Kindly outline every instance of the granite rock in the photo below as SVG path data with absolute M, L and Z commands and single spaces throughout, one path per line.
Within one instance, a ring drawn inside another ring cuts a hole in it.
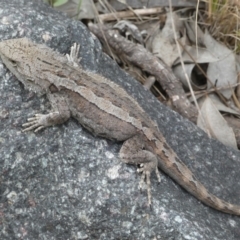
M 111 239 L 229 239 L 227 240 L 240 239 L 240 217 L 228 215 L 205 206 L 163 173 L 161 185 L 157 183 L 156 177 L 152 175 L 152 185 L 153 205 L 151 210 L 147 206 L 147 195 L 145 191 L 141 192 L 137 188 L 140 177 L 135 167 L 123 164 L 117 157 L 121 144 L 93 136 L 72 119 L 62 125 L 45 129 L 37 133 L 29 132 L 23 133 L 21 125 L 34 114 L 48 112 L 51 106 L 46 98 L 26 90 L 0 61 L 0 120 L 0 224 L 0 239 Z M 123 71 L 108 57 L 102 53 L 100 44 L 81 22 L 75 21 L 52 9 L 38 0 L 0 0 L 0 40 L 27 36 L 37 43 L 44 43 L 62 53 L 68 53 L 73 42 L 81 43 L 81 62 L 84 68 L 99 73 L 123 86 L 135 98 L 158 125 L 169 144 L 209 190 L 223 199 L 236 204 L 240 204 L 240 154 L 216 141 L 210 139 L 197 127 L 160 103 L 138 83 Z

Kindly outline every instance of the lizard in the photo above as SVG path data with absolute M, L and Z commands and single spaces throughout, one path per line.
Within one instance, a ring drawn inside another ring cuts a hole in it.
M 33 117 L 29 118 L 27 123 L 23 124 L 23 132 L 33 130 L 36 132 L 44 128 L 64 123 L 71 117 L 75 118 L 81 125 L 95 135 L 123 143 L 119 153 L 119 157 L 123 162 L 140 166 L 138 171 L 142 173 L 140 184 L 140 188 L 145 180 L 147 184 L 148 205 L 151 205 L 152 200 L 150 175 L 154 170 L 160 183 L 159 167 L 181 186 L 203 203 L 219 211 L 235 215 L 240 215 L 240 206 L 225 201 L 210 193 L 202 183 L 196 178 L 188 167 L 182 162 L 174 151 L 168 144 L 156 125 L 133 97 L 128 94 L 125 90 L 117 84 L 99 74 L 83 69 L 79 61 L 78 55 L 80 46 L 76 44 L 72 45 L 70 55 L 63 55 L 43 44 L 37 44 L 27 38 L 16 38 L 0 42 L 0 57 L 5 65 L 17 78 L 23 84 L 26 89 L 42 94 L 46 94 L 51 104 L 51 111 L 47 114 L 37 114 Z

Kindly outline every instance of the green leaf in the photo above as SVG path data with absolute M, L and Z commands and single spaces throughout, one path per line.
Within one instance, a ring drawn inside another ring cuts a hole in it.
M 68 2 L 68 0 L 58 0 L 54 1 L 54 2 L 53 6 L 56 7 L 60 6 Z

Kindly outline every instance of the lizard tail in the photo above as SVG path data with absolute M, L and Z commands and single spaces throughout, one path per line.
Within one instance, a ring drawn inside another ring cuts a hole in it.
M 197 187 L 193 187 L 190 189 L 185 187 L 181 184 L 182 186 L 194 196 L 202 202 L 207 205 L 215 209 L 225 213 L 236 215 L 240 216 L 240 207 L 239 205 L 235 205 L 223 200 L 212 194 L 199 182 L 198 182 L 196 186 Z M 192 183 L 188 183 L 191 184 L 192 186 Z
M 205 186 L 198 181 L 188 167 L 177 157 L 175 153 L 172 152 L 171 155 L 167 155 L 165 151 L 158 155 L 162 158 L 158 160 L 158 164 L 161 169 L 165 172 L 179 184 L 186 190 L 198 199 L 203 203 L 213 208 L 225 213 L 236 215 L 240 215 L 240 205 L 235 205 L 225 201 L 217 197 L 209 192 L 205 187 Z

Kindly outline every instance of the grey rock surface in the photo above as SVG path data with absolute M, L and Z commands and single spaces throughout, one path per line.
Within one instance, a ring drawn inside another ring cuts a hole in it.
M 139 191 L 137 187 L 140 179 L 135 167 L 122 164 L 118 157 L 118 153 L 121 143 L 116 143 L 93 136 L 72 119 L 63 125 L 45 129 L 38 133 L 28 132 L 23 134 L 21 125 L 34 114 L 48 112 L 51 107 L 46 98 L 25 90 L 0 61 L 0 184 L 0 239 L 65 239 L 221 239 L 240 239 L 240 217 L 223 214 L 204 205 L 185 191 L 162 172 L 162 183 L 158 185 L 156 177 L 152 175 L 152 184 L 153 206 L 151 210 L 147 206 L 147 193 Z M 81 43 L 82 66 L 86 69 L 100 73 L 121 85 L 138 100 L 141 105 L 158 124 L 168 142 L 180 157 L 211 192 L 224 199 L 236 204 L 240 204 L 240 154 L 214 140 L 210 140 L 201 130 L 161 104 L 139 84 L 120 69 L 112 60 L 101 52 L 101 46 L 95 37 L 91 35 L 82 23 L 69 19 L 64 15 L 55 11 L 40 1 L 14 0 L 0 0 L 0 40 L 27 36 L 37 43 L 45 43 L 63 53 L 68 53 L 73 42 Z

